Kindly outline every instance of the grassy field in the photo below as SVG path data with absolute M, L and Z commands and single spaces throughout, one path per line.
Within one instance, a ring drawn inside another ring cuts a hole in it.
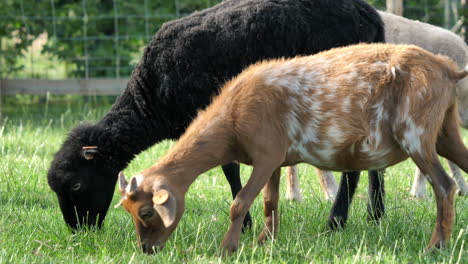
M 449 246 L 445 249 L 428 254 L 421 254 L 428 241 L 435 221 L 436 208 L 432 192 L 428 200 L 415 200 L 408 196 L 415 164 L 406 161 L 388 170 L 386 176 L 386 215 L 379 224 L 367 223 L 366 218 L 367 179 L 363 174 L 350 214 L 350 219 L 344 231 L 330 233 L 326 231 L 326 220 L 332 203 L 325 201 L 312 166 L 300 165 L 301 188 L 304 195 L 304 203 L 291 203 L 284 199 L 284 178 L 282 182 L 280 208 L 280 226 L 277 239 L 262 246 L 256 245 L 255 240 L 263 226 L 262 200 L 258 197 L 251 209 L 254 220 L 253 230 L 242 235 L 239 253 L 224 259 L 219 256 L 219 245 L 229 225 L 228 212 L 231 200 L 230 189 L 219 167 L 200 176 L 187 194 L 186 212 L 176 231 L 168 241 L 164 250 L 157 254 L 150 256 L 143 254 L 137 246 L 133 223 L 130 216 L 121 208 L 110 208 L 104 229 L 72 234 L 65 225 L 54 194 L 47 185 L 46 174 L 53 154 L 59 147 L 67 131 L 79 122 L 85 120 L 92 121 L 99 120 L 109 107 L 100 100 L 92 99 L 85 103 L 80 100 L 42 104 L 5 104 L 3 123 L 0 127 L 0 263 L 247 263 L 460 263 L 468 263 L 468 197 L 456 197 L 457 218 Z M 153 163 L 167 151 L 173 142 L 162 142 L 138 156 L 125 171 L 128 177 Z M 249 176 L 250 168 L 242 165 L 243 182 Z M 112 206 L 118 202 L 120 196 L 115 192 Z M 468 141 L 468 131 L 464 135 Z

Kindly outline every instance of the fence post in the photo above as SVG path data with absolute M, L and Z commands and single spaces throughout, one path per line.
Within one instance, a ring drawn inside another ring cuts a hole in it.
M 403 0 L 386 0 L 386 11 L 393 14 L 401 16 L 403 15 Z
M 468 43 L 468 8 L 467 1 L 465 0 L 461 0 L 462 15 L 461 13 L 461 15 L 463 20 L 462 33 L 464 36 L 465 42 Z

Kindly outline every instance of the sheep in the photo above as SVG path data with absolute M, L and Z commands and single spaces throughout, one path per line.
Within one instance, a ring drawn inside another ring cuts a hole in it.
M 387 43 L 404 44 L 413 44 L 423 48 L 434 53 L 448 56 L 457 64 L 460 69 L 464 68 L 468 70 L 468 66 L 465 68 L 468 63 L 468 48 L 464 41 L 457 35 L 447 30 L 435 26 L 388 13 L 380 11 L 378 11 L 384 22 L 385 26 L 385 37 Z M 357 186 L 357 182 L 359 178 L 359 174 L 343 174 L 340 191 L 331 172 L 316 170 L 320 182 L 325 195 L 325 200 L 334 201 L 338 194 L 338 200 L 334 203 L 332 215 L 340 214 L 341 221 L 340 226 L 346 222 L 347 209 L 347 204 L 351 201 L 354 190 L 350 190 L 351 186 Z M 375 210 L 370 206 L 370 212 L 377 211 L 377 220 L 383 214 L 384 208 L 382 199 L 383 195 L 383 178 L 379 177 L 376 172 L 371 172 L 369 179 L 372 185 L 369 189 L 370 197 L 376 197 L 376 199 L 370 199 L 370 203 L 374 201 L 380 209 Z M 468 87 L 468 77 L 457 83 L 457 96 L 459 107 L 458 109 L 462 120 L 462 126 L 468 128 Z M 295 201 L 302 201 L 302 196 L 299 187 L 299 181 L 297 177 L 297 169 L 291 168 L 286 171 L 287 179 L 286 198 Z M 410 194 L 415 197 L 422 198 L 426 197 L 425 179 L 421 174 L 417 167 Z M 454 164 L 448 161 L 450 169 L 459 189 L 459 195 L 468 195 L 468 185 L 465 181 L 461 172 Z M 334 222 L 328 223 L 332 226 Z M 373 188 L 374 185 L 377 189 Z
M 185 196 L 190 186 L 200 174 L 218 165 L 236 161 L 253 166 L 253 171 L 247 183 L 234 199 L 230 209 L 231 224 L 220 246 L 230 255 L 238 248 L 243 219 L 255 198 L 263 187 L 265 226 L 257 239 L 261 243 L 277 233 L 280 167 L 305 162 L 324 170 L 355 171 L 366 169 L 384 169 L 410 157 L 424 173 L 430 177 L 437 202 L 437 218 L 432 237 L 425 250 L 446 246 L 451 234 L 455 218 L 454 202 L 456 187 L 454 182 L 445 172 L 438 159 L 437 154 L 451 160 L 464 170 L 468 172 L 468 151 L 463 144 L 459 131 L 455 85 L 457 81 L 468 75 L 465 71 L 458 72 L 456 65 L 445 56 L 435 55 L 413 45 L 371 44 L 360 44 L 334 49 L 310 56 L 272 60 L 256 63 L 225 84 L 220 93 L 205 110 L 201 111 L 175 145 L 160 160 L 127 181 L 123 173 L 119 174 L 119 189 L 122 197 L 121 204 L 133 216 L 139 243 L 145 253 L 152 253 L 162 248 L 182 217 L 185 207 Z
M 133 72 L 126 89 L 106 115 L 96 124 L 82 124 L 71 130 L 61 147 L 55 155 L 48 172 L 48 183 L 57 196 L 65 222 L 74 229 L 83 225 L 102 225 L 112 198 L 118 172 L 124 169 L 136 154 L 165 139 L 178 139 L 195 116 L 197 109 L 205 107 L 218 92 L 222 83 L 239 73 L 244 68 L 261 59 L 296 56 L 302 54 L 312 54 L 335 47 L 364 42 L 384 42 L 383 23 L 375 9 L 362 0 L 339 0 L 335 1 L 321 0 L 228 0 L 208 9 L 164 24 L 145 49 L 141 60 Z M 241 189 L 238 165 L 231 164 L 223 168 L 234 194 Z M 246 226 L 250 222 L 247 215 Z

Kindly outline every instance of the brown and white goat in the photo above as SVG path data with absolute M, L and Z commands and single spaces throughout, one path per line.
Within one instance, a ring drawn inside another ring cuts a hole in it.
M 332 50 L 312 56 L 268 61 L 255 64 L 227 83 L 209 107 L 200 113 L 174 147 L 154 165 L 131 179 L 129 184 L 120 173 L 121 203 L 133 216 L 139 240 L 144 252 L 151 253 L 162 246 L 176 227 L 183 214 L 185 205 L 184 197 L 190 186 L 200 174 L 216 166 L 236 160 L 253 166 L 253 172 L 244 188 L 237 195 L 230 208 L 231 224 L 221 245 L 229 254 L 237 249 L 244 217 L 256 196 L 264 188 L 264 210 L 266 225 L 258 238 L 259 243 L 277 231 L 280 167 L 306 162 L 324 170 L 347 171 L 385 168 L 411 157 L 424 174 L 430 177 L 437 202 L 437 220 L 428 249 L 445 245 L 450 237 L 454 222 L 454 199 L 456 187 L 439 162 L 437 154 L 447 158 L 468 172 L 468 152 L 460 139 L 454 83 L 468 74 L 456 71 L 457 67 L 448 58 L 434 55 L 415 46 L 400 46 L 388 44 L 362 44 Z
M 386 12 L 378 11 L 385 25 L 385 42 L 397 44 L 411 44 L 416 45 L 434 53 L 445 55 L 452 59 L 457 64 L 460 69 L 464 68 L 468 71 L 468 47 L 462 38 L 450 31 L 436 26 L 394 15 Z M 463 127 L 468 128 L 468 77 L 457 83 L 457 98 L 458 110 L 462 121 L 461 123 Z M 325 196 L 326 200 L 334 201 L 338 191 L 338 186 L 331 171 L 322 171 L 316 169 L 316 173 Z M 299 188 L 299 181 L 296 168 L 292 167 L 286 170 L 287 179 L 286 196 L 287 200 L 294 200 L 299 201 L 303 199 Z M 426 191 L 426 177 L 416 168 L 410 194 L 417 198 L 424 198 L 427 196 Z M 468 195 L 468 185 L 465 180 L 462 172 L 454 164 L 449 161 L 448 166 L 459 189 L 459 195 Z

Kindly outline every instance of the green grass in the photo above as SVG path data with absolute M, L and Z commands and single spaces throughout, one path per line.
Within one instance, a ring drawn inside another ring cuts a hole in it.
M 83 104 L 79 99 L 68 102 L 26 105 L 10 103 L 4 106 L 4 123 L 0 127 L 0 263 L 246 263 L 468 263 L 468 197 L 456 197 L 457 218 L 449 247 L 424 256 L 421 251 L 428 244 L 435 219 L 435 202 L 431 192 L 430 198 L 423 201 L 411 199 L 409 193 L 414 165 L 409 160 L 389 169 L 386 175 L 386 215 L 379 224 L 367 223 L 366 218 L 367 179 L 363 174 L 350 214 L 348 225 L 344 231 L 331 233 L 326 231 L 326 220 L 332 204 L 325 201 L 312 166 L 300 165 L 301 188 L 304 195 L 304 203 L 288 203 L 284 197 L 286 180 L 282 179 L 280 207 L 280 225 L 277 239 L 262 246 L 256 245 L 255 240 L 263 226 L 263 218 L 261 198 L 257 198 L 250 211 L 254 219 L 254 229 L 242 235 L 239 251 L 230 258 L 221 259 L 219 248 L 221 240 L 229 225 L 229 210 L 231 196 L 228 185 L 220 169 L 216 168 L 202 175 L 195 181 L 187 195 L 186 211 L 177 229 L 167 242 L 164 250 L 155 255 L 150 256 L 143 254 L 137 246 L 134 228 L 130 215 L 121 208 L 110 208 L 104 229 L 72 234 L 65 225 L 54 194 L 47 185 L 46 173 L 53 154 L 59 147 L 69 129 L 82 120 L 96 121 L 109 109 L 109 105 L 95 99 Z M 124 172 L 129 176 L 149 166 L 162 156 L 173 143 L 163 142 L 138 156 Z M 242 166 L 242 176 L 245 183 L 251 170 L 246 166 Z M 112 204 L 117 204 L 119 197 L 116 191 Z M 468 140 L 468 131 L 464 135 Z

